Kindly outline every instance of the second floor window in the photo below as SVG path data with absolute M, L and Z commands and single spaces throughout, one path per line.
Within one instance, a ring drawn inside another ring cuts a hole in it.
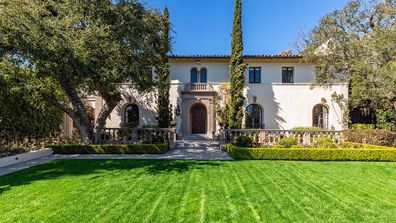
M 207 81 L 207 70 L 206 68 L 202 68 L 200 71 L 200 82 L 202 83 L 206 83 Z
M 283 67 L 282 70 L 282 83 L 294 83 L 294 68 L 292 67 Z
M 250 67 L 249 70 L 249 83 L 260 83 L 261 81 L 261 68 L 259 67 Z
M 192 68 L 191 71 L 191 83 L 197 83 L 198 81 L 198 70 L 196 68 Z
M 191 71 L 191 83 L 207 83 L 207 69 L 205 68 L 201 68 L 198 72 L 198 69 L 196 68 L 192 68 Z

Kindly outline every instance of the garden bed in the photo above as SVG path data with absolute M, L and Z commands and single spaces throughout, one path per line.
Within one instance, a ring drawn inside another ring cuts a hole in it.
M 255 160 L 296 160 L 329 161 L 389 161 L 396 162 L 396 148 L 389 147 L 368 145 L 361 148 L 243 148 L 237 147 L 231 144 L 226 144 L 226 150 L 234 159 Z
M 163 143 L 161 144 L 133 144 L 111 145 L 102 144 L 96 145 L 57 145 L 51 147 L 55 154 L 162 154 L 168 152 L 168 143 Z

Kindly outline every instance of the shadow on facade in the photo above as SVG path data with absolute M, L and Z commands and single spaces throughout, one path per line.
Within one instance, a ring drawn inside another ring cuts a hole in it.
M 262 86 L 264 87 L 258 89 L 258 90 L 247 87 L 246 91 L 248 98 L 246 106 L 252 103 L 256 103 L 262 107 L 263 111 L 263 120 L 264 128 L 269 129 L 283 129 L 283 124 L 287 121 L 279 115 L 283 111 L 280 107 L 279 102 L 277 102 L 272 84 L 266 84 Z M 255 102 L 254 97 L 256 97 L 256 102 Z
M 154 125 L 157 123 L 156 116 L 157 112 L 156 111 L 156 97 L 154 92 L 149 92 L 141 93 L 137 92 L 132 89 L 128 89 L 122 94 L 123 99 L 117 106 L 114 111 L 118 117 L 120 117 L 120 125 L 123 121 L 124 109 L 128 104 L 135 103 L 139 108 L 139 125 Z

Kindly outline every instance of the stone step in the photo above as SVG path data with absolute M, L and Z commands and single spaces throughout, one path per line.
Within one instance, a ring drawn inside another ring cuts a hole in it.
M 187 135 L 183 136 L 183 140 L 212 140 L 212 137 L 207 136 L 209 135 L 199 134 L 195 134 L 193 135 Z
M 182 149 L 185 148 L 218 148 L 219 146 L 219 142 L 207 140 L 177 140 L 176 143 L 176 148 Z

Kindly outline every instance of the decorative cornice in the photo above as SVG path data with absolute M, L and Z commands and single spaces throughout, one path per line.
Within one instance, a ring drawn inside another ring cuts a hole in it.
M 229 55 L 170 55 L 169 58 L 170 62 L 223 62 L 227 62 L 231 59 Z M 302 55 L 244 55 L 243 59 L 247 61 L 245 62 L 263 61 L 268 62 L 300 62 L 303 57 Z

